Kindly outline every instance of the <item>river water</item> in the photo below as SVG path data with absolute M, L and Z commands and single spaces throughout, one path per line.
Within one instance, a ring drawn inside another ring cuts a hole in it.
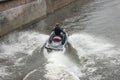
M 16 31 L 9 34 L 0 39 L 0 80 L 120 80 L 120 41 L 119 43 L 120 37 L 120 21 L 120 0 L 86 0 L 82 1 L 78 0 L 77 1 L 73 3 L 69 6 L 68 5 L 66 15 L 64 12 L 65 17 L 63 18 L 60 14 L 63 14 L 63 12 L 61 13 L 60 12 L 53 14 L 57 16 L 50 15 L 48 19 L 47 19 L 33 25 L 32 26 L 31 28 L 23 30 Z M 49 53 L 43 48 L 44 42 L 48 39 L 50 30 L 47 26 L 51 26 L 50 22 L 51 24 L 56 21 L 50 19 L 58 18 L 58 15 L 61 20 L 64 26 L 64 27 L 68 29 L 69 37 L 69 44 L 65 51 L 54 51 L 50 53 Z

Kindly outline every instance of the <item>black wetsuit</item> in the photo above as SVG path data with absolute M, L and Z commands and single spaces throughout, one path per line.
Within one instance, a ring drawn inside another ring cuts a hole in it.
M 52 30 L 56 33 L 54 34 L 59 36 L 61 33 L 61 32 L 65 33 L 61 27 L 56 27 Z

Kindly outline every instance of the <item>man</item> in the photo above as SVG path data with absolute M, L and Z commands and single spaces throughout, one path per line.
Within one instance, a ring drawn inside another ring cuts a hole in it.
M 64 33 L 63 28 L 61 28 L 59 23 L 56 23 L 55 27 L 52 31 L 56 32 L 55 33 L 55 35 L 60 36 L 61 34 L 61 32 L 65 34 L 65 31 Z
M 59 23 L 56 23 L 56 24 L 53 30 L 51 30 L 55 32 L 54 33 L 50 38 L 49 42 L 51 43 L 53 37 L 56 36 L 60 36 L 62 39 L 62 46 L 65 42 L 65 35 L 64 37 L 61 33 L 65 34 L 65 33 L 62 28 L 61 28 Z

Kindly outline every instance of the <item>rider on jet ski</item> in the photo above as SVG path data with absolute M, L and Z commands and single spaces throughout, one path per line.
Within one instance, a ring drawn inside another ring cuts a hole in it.
M 49 41 L 51 43 L 52 42 L 52 38 L 55 36 L 58 36 L 62 38 L 62 46 L 65 42 L 65 35 L 64 37 L 65 33 L 63 30 L 63 28 L 61 28 L 59 23 L 56 23 L 56 24 L 53 30 L 51 30 L 55 32 L 54 33 L 50 38 Z

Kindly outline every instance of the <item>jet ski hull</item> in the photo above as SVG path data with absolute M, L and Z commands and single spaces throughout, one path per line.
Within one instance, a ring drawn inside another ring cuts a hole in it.
M 64 50 L 66 45 L 67 45 L 68 41 L 68 34 L 67 33 L 63 35 L 65 35 L 65 40 L 64 44 L 60 44 L 63 42 L 61 41 L 56 41 L 52 40 L 50 44 L 49 40 L 50 38 L 54 33 L 53 31 L 50 35 L 49 39 L 46 41 L 45 48 L 48 50 L 63 51 Z

